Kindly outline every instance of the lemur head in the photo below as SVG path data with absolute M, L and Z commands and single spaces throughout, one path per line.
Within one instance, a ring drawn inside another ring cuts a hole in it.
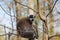
M 34 20 L 35 16 L 34 15 L 30 15 L 27 17 L 30 23 L 32 23 Z

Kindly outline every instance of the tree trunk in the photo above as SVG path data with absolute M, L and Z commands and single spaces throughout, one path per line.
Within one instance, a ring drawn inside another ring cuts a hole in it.
M 34 5 L 33 0 L 28 0 L 28 6 L 33 9 L 34 9 Z M 34 14 L 33 10 L 29 9 L 29 14 L 35 15 Z
M 46 5 L 45 5 L 47 1 L 48 0 L 44 0 L 44 8 L 42 9 L 44 9 L 43 13 L 45 16 L 45 21 L 43 23 L 43 40 L 48 40 L 48 31 L 47 20 L 45 10 L 46 12 Z M 44 33 L 44 31 L 45 31 L 45 32 Z
M 40 10 L 40 6 L 41 6 L 39 2 L 39 0 L 37 0 L 37 9 L 38 13 L 36 14 L 39 14 L 40 18 L 43 22 L 43 39 L 41 40 L 48 40 L 48 31 L 47 22 L 46 13 L 45 15 L 46 8 L 45 4 L 47 0 L 44 0 L 44 6 L 42 10 Z
M 19 2 L 21 2 L 21 0 L 15 0 L 16 8 L 16 25 L 17 27 L 17 22 L 18 22 L 20 18 L 21 8 L 20 4 L 16 3 L 16 1 Z M 18 33 L 17 31 L 17 40 L 21 40 L 21 38 Z
M 22 6 L 18 3 L 15 2 L 16 6 L 16 14 L 17 18 L 16 16 L 17 21 L 19 21 L 21 14 L 21 8 Z M 16 1 L 21 3 L 21 0 L 14 0 Z

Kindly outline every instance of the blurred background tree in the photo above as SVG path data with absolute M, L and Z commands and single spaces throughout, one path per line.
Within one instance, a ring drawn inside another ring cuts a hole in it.
M 54 9 L 52 11 L 51 10 L 53 8 L 53 6 L 56 0 L 38 0 L 38 3 L 37 0 L 0 0 L 0 24 L 6 26 L 6 27 L 2 27 L 2 26 L 0 26 L 0 40 L 8 40 L 8 33 L 10 32 L 10 33 L 14 33 L 17 34 L 17 32 L 16 32 L 16 22 L 18 22 L 20 18 L 28 16 L 29 14 L 32 14 L 35 15 L 37 17 L 35 18 L 34 23 L 33 23 L 37 29 L 39 36 L 38 40 L 48 40 L 48 38 L 52 38 L 50 40 L 60 40 L 59 34 L 60 35 L 60 31 L 59 30 L 60 30 L 60 11 L 59 10 L 60 10 L 60 6 L 59 5 L 60 5 L 60 1 L 58 0 L 58 1 L 55 6 Z M 10 40 L 20 40 L 20 38 L 18 39 L 16 35 L 13 35 L 11 34 Z M 7 33 L 7 35 L 6 36 L 1 36 L 2 34 L 6 34 Z M 21 37 L 22 40 L 29 40 Z M 49 13 L 49 16 L 46 17 L 47 14 Z M 44 23 L 44 21 L 43 20 L 45 20 L 46 21 L 46 23 Z M 48 32 L 48 34 L 46 35 L 45 32 L 47 33 Z M 41 20 L 41 17 L 43 20 Z M 18 4 L 17 2 L 19 2 Z M 43 26 L 44 24 L 45 26 Z M 6 27 L 8 27 L 7 29 Z M 17 2 L 14 1 L 17 1 Z M 47 26 L 47 28 L 46 27 Z M 47 29 L 45 30 L 45 29 Z M 50 12 L 51 11 L 51 12 Z M 50 12 L 50 13 L 49 12 Z M 39 13 L 39 14 L 38 14 Z M 46 24 L 46 25 L 45 24 Z M 15 31 L 14 31 L 15 30 Z M 4 39 L 3 39 L 4 38 Z

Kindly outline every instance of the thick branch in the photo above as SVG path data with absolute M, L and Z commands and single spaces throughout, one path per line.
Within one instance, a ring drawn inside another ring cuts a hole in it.
M 49 37 L 49 40 L 54 37 L 59 36 L 60 38 L 60 34 L 56 34 L 58 35 L 53 35 Z

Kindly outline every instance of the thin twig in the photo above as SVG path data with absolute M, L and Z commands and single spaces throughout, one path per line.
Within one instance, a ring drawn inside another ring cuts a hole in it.
M 50 11 L 47 15 L 46 17 L 49 16 L 49 13 L 50 15 L 53 10 L 58 0 L 56 0 L 54 4 L 54 5 Z
M 1 36 L 5 36 L 11 34 L 12 35 L 16 35 L 18 34 L 11 33 L 8 33 L 0 35 Z
M 4 12 L 8 15 L 12 17 L 12 15 L 8 14 L 2 6 L 0 4 L 0 6 Z
M 7 28 L 14 31 L 18 31 L 15 29 L 14 29 L 4 26 L 6 25 L 1 25 L 0 23 L 0 26 Z

